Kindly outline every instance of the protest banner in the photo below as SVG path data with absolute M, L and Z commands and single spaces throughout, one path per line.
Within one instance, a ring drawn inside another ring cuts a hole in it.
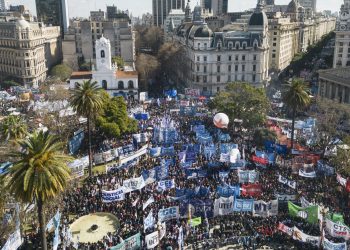
M 303 242 L 308 243 L 316 247 L 318 247 L 320 244 L 321 237 L 315 236 L 311 236 L 304 233 L 296 227 L 294 225 L 293 230 L 293 239 L 296 240 Z
M 243 183 L 241 190 L 241 195 L 244 196 L 260 197 L 262 193 L 262 188 L 261 184 L 250 184 L 244 185 Z
M 266 217 L 271 216 L 276 216 L 278 213 L 278 200 L 272 200 L 267 202 L 260 200 L 256 201 L 254 201 L 254 204 L 253 215 L 256 216 Z
M 145 210 L 149 205 L 155 201 L 153 196 L 151 196 L 143 205 L 143 210 Z
M 124 189 L 123 187 L 116 190 L 108 191 L 102 190 L 102 202 L 107 203 L 113 202 L 116 201 L 120 201 L 124 200 L 125 196 Z
M 294 235 L 293 234 L 293 228 L 291 228 L 287 226 L 280 222 L 279 222 L 278 226 L 278 230 L 279 230 L 289 235 L 290 236 Z
M 232 196 L 236 196 L 234 197 L 240 196 L 240 186 L 238 185 L 233 186 L 227 185 L 223 186 L 218 186 L 216 191 L 219 195 L 221 197 L 227 197 L 225 198 Z
M 336 243 L 332 242 L 326 238 L 324 238 L 323 243 L 323 249 L 328 250 L 347 250 L 347 246 L 346 242 L 340 243 Z
M 159 243 L 160 239 L 159 240 L 159 235 L 158 231 L 156 231 L 150 234 L 146 235 L 145 239 L 147 247 L 147 249 L 152 249 L 156 247 Z
M 254 203 L 254 200 L 252 199 L 235 199 L 234 204 L 233 211 L 236 212 L 252 212 Z
M 139 233 L 136 234 L 124 240 L 119 244 L 110 248 L 110 250 L 137 250 L 141 248 L 141 234 Z
M 281 203 L 285 203 L 289 201 L 296 201 L 297 199 L 296 195 L 292 194 L 293 195 L 285 194 L 276 194 L 276 196 L 279 202 Z
M 239 183 L 254 183 L 258 181 L 259 177 L 259 173 L 253 170 L 254 171 L 248 171 L 240 170 L 238 171 Z
M 213 201 L 210 199 L 199 199 L 193 200 L 195 199 L 191 199 L 189 200 L 184 200 L 184 201 L 180 203 L 180 208 L 179 206 L 180 214 L 181 218 L 186 218 L 205 217 L 212 218 L 214 215 Z
M 291 188 L 296 189 L 296 181 L 289 180 L 286 178 L 280 175 L 279 176 L 278 182 L 279 180 L 279 182 L 288 186 Z
M 179 207 L 177 206 L 173 206 L 175 207 L 164 208 L 166 209 L 160 209 L 158 212 L 158 221 L 161 222 L 167 221 L 172 219 L 176 219 L 179 218 Z
M 307 207 L 303 208 L 296 205 L 291 202 L 288 202 L 288 206 L 289 214 L 294 217 L 300 217 L 307 220 L 308 222 L 313 224 L 318 223 L 318 215 L 319 209 L 318 205 L 312 206 Z
M 149 228 L 153 228 L 155 224 L 155 218 L 153 216 L 153 211 L 151 210 L 148 215 L 144 220 L 144 230 L 147 230 Z
M 5 244 L 2 248 L 2 250 L 15 250 L 19 248 L 22 244 L 23 241 L 22 240 L 21 236 L 20 229 L 17 229 L 15 232 L 10 235 Z
M 158 190 L 163 191 L 173 188 L 175 188 L 175 183 L 174 179 L 170 180 L 166 180 L 160 181 L 159 180 L 157 188 Z
M 233 212 L 233 208 L 234 198 L 232 195 L 231 197 L 227 198 L 222 197 L 218 199 L 215 199 L 214 204 L 214 216 L 222 215 L 226 215 L 231 213 Z
M 142 176 L 141 176 L 137 178 L 133 178 L 126 180 L 123 181 L 124 193 L 128 193 L 133 191 L 142 189 L 145 185 L 145 182 Z
M 328 218 L 326 220 L 326 228 L 329 234 L 333 237 L 338 238 L 342 238 L 346 240 L 349 240 L 350 238 L 350 228 L 347 226 L 343 224 L 334 222 Z
M 299 176 L 301 176 L 307 178 L 316 178 L 316 173 L 315 171 L 307 172 L 303 169 L 299 169 Z

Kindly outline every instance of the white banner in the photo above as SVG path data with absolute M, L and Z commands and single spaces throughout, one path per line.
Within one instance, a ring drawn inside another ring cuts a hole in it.
M 337 223 L 334 222 L 327 218 L 326 221 L 326 228 L 329 234 L 333 237 L 338 238 L 342 238 L 346 240 L 349 240 L 350 238 L 350 228 L 345 225 L 344 225 Z
M 300 198 L 301 206 L 301 207 L 305 208 L 311 206 L 316 205 L 306 200 L 306 198 L 302 197 Z
M 147 230 L 149 228 L 153 228 L 155 224 L 155 218 L 153 216 L 153 211 L 151 210 L 148 215 L 144 220 L 144 230 Z
M 279 176 L 278 182 L 279 180 L 279 182 L 284 184 L 294 189 L 296 189 L 296 181 L 289 180 L 286 178 L 280 175 Z
M 126 157 L 122 157 L 121 155 L 120 160 L 120 164 L 124 164 L 137 158 L 141 157 L 143 155 L 147 154 L 148 150 L 148 145 L 144 145 L 142 148 L 131 155 L 130 155 Z
M 318 247 L 320 245 L 320 241 L 321 237 L 317 236 L 311 236 L 304 233 L 296 227 L 294 225 L 293 232 L 293 239 L 296 240 L 303 242 L 309 243 L 314 246 Z
M 279 230 L 289 235 L 290 236 L 294 235 L 293 234 L 293 228 L 291 228 L 287 226 L 280 222 L 279 221 L 278 230 Z
M 102 202 L 107 203 L 113 202 L 116 201 L 120 201 L 124 200 L 125 197 L 124 188 L 122 187 L 116 190 L 108 191 L 102 190 Z
M 337 177 L 336 177 L 338 182 L 341 186 L 345 187 L 347 182 L 347 179 L 343 178 L 340 174 L 337 173 Z
M 347 246 L 346 242 L 340 243 L 335 243 L 330 241 L 326 238 L 324 238 L 323 244 L 323 248 L 326 250 L 347 250 Z
M 306 172 L 302 169 L 299 169 L 299 176 L 305 177 L 308 178 L 316 178 L 316 172 L 314 171 L 310 172 Z
M 166 180 L 160 181 L 158 183 L 157 189 L 161 191 L 164 191 L 170 189 L 175 188 L 175 183 L 174 179 L 170 180 Z
M 159 225 L 159 229 L 158 227 L 159 233 L 159 237 L 161 241 L 165 236 L 166 234 L 166 223 L 164 222 L 160 224 Z
M 261 200 L 257 200 L 259 201 L 254 201 L 253 215 L 256 216 L 266 217 L 271 216 L 276 216 L 278 213 L 278 200 L 272 200 L 268 202 L 263 201 Z
M 153 196 L 151 196 L 143 205 L 143 210 L 145 210 L 149 205 L 155 201 Z
M 215 199 L 214 206 L 214 216 L 222 215 L 226 215 L 232 213 L 233 213 L 234 197 L 232 196 L 227 198 L 221 197 L 219 199 Z
M 159 243 L 160 239 L 159 238 L 158 231 L 156 231 L 150 234 L 146 235 L 145 240 L 147 245 L 147 249 L 152 249 L 156 247 Z
M 123 181 L 124 193 L 128 193 L 133 191 L 142 189 L 145 185 L 145 184 L 144 180 L 142 176 L 141 176 L 137 178 L 134 178 Z
M 22 244 L 22 240 L 21 236 L 20 231 L 18 228 L 13 234 L 11 234 L 6 242 L 7 243 L 3 246 L 2 250 L 14 250 L 18 249 L 21 245 Z
M 175 207 L 171 207 L 164 209 L 160 209 L 158 212 L 158 221 L 161 222 L 179 218 L 179 207 L 177 206 L 173 206 Z

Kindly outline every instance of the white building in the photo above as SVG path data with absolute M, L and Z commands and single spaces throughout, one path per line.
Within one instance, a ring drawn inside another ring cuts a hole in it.
M 165 20 L 164 28 L 164 32 L 165 36 L 166 36 L 175 29 L 179 26 L 180 26 L 183 21 L 185 18 L 185 12 L 181 9 L 172 9 L 167 16 Z
M 223 32 L 213 32 L 206 23 L 201 20 L 200 12 L 201 14 L 200 6 L 195 7 L 193 18 L 192 22 L 185 22 L 177 29 L 174 38 L 178 43 L 184 46 L 187 52 L 189 63 L 190 73 L 187 79 L 183 79 L 188 86 L 192 88 L 198 89 L 204 94 L 214 94 L 222 90 L 231 82 L 238 81 L 249 82 L 256 86 L 260 87 L 268 84 L 269 77 L 268 68 L 269 67 L 268 20 L 266 15 L 262 8 L 260 0 L 255 11 L 249 20 L 247 31 L 237 30 L 227 30 Z
M 342 5 L 340 10 L 340 14 L 337 21 L 335 34 L 336 32 L 336 38 L 334 56 L 333 68 L 350 66 L 350 53 L 349 55 L 350 47 L 350 0 L 344 0 L 344 4 Z
M 132 67 L 127 67 L 123 70 L 119 70 L 116 65 L 112 64 L 111 44 L 109 40 L 102 36 L 98 41 L 97 39 L 95 48 L 96 52 L 96 70 L 83 72 L 73 72 L 69 82 L 70 84 L 70 88 L 74 88 L 76 84 L 88 80 L 96 81 L 100 86 L 102 88 L 108 92 L 112 96 L 122 96 L 128 98 L 138 99 L 138 74 Z

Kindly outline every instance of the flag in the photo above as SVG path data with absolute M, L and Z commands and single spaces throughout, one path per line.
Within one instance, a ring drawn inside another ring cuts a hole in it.
M 318 213 L 319 209 L 318 205 L 306 207 L 304 208 L 298 206 L 289 201 L 288 202 L 288 206 L 289 214 L 294 217 L 300 217 L 307 220 L 308 222 L 313 224 L 318 223 Z
M 344 225 L 344 219 L 342 214 L 334 213 L 330 214 L 327 216 L 327 217 L 333 221 L 333 222 L 338 223 L 343 223 Z
M 143 205 L 143 210 L 145 210 L 149 205 L 155 201 L 153 196 L 151 196 Z
M 190 219 L 189 222 L 190 226 L 195 227 L 201 224 L 202 222 L 201 217 L 197 217 L 197 218 Z

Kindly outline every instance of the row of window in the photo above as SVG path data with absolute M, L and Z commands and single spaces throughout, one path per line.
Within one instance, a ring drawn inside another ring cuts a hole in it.
M 134 89 L 134 82 L 131 80 L 129 80 L 127 84 L 128 84 L 128 89 Z M 108 84 L 106 80 L 103 80 L 102 83 L 102 88 L 106 90 L 108 89 Z M 124 82 L 122 81 L 118 81 L 118 89 L 124 89 Z
M 221 55 L 217 55 L 217 61 L 220 62 L 221 62 L 222 57 Z M 242 61 L 245 61 L 246 59 L 246 55 L 242 55 L 241 58 Z M 228 61 L 232 61 L 233 57 L 234 56 L 230 55 L 228 57 Z M 239 55 L 235 55 L 235 61 L 239 61 Z M 203 61 L 206 62 L 207 62 L 207 56 L 203 56 Z M 253 55 L 253 60 L 256 61 L 257 59 L 257 55 Z M 199 56 L 197 56 L 197 62 L 200 62 L 201 57 Z
M 217 73 L 221 73 L 221 67 L 219 64 L 217 67 Z M 246 68 L 245 65 L 241 65 L 241 71 L 244 72 Z M 239 70 L 239 65 L 235 65 L 235 72 L 238 72 Z M 203 72 L 206 73 L 207 73 L 207 66 L 203 66 Z M 232 65 L 228 65 L 228 71 L 231 72 L 232 70 Z M 197 72 L 201 71 L 200 70 L 200 65 L 197 65 Z M 256 71 L 256 65 L 253 65 L 253 69 L 251 70 Z
M 245 75 L 241 75 L 241 77 L 237 76 L 239 75 L 234 75 L 234 81 L 246 81 L 246 79 Z M 222 81 L 221 76 L 217 76 L 216 81 L 217 83 L 221 83 Z M 252 76 L 252 82 L 256 82 L 256 76 L 254 73 Z M 228 79 L 227 82 L 231 82 L 233 80 L 231 75 L 228 75 Z M 207 76 L 203 76 L 203 83 L 207 83 Z M 196 76 L 196 82 L 199 83 L 200 81 L 201 76 L 200 78 L 200 76 Z

